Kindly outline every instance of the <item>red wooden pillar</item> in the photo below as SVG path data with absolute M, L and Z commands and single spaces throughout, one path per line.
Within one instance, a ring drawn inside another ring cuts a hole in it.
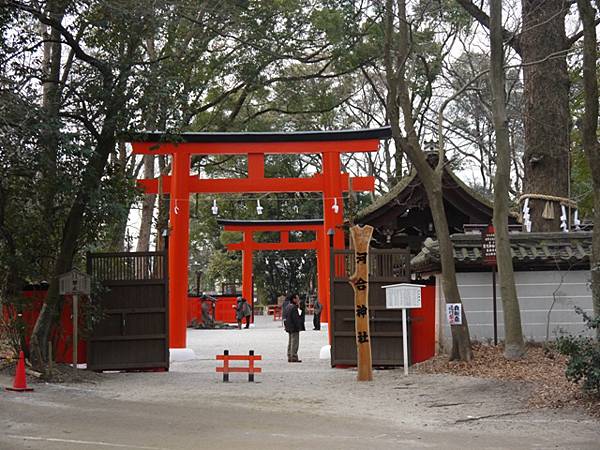
M 188 268 L 189 244 L 189 186 L 190 154 L 186 152 L 178 152 L 173 154 L 173 164 L 171 184 L 170 219 L 169 262 L 169 317 L 170 335 L 169 348 L 186 348 Z
M 335 249 L 344 249 L 344 235 L 342 227 L 343 221 L 343 199 L 342 195 L 340 154 L 337 152 L 327 152 L 322 154 L 323 160 L 323 174 L 325 182 L 323 193 L 323 205 L 324 231 L 325 235 L 321 241 L 323 254 L 325 256 L 322 269 L 328 284 L 331 276 L 329 263 L 331 255 L 330 256 L 329 240 L 326 235 L 328 230 L 333 229 L 334 233 L 333 245 Z M 328 285 L 326 290 L 327 294 L 323 306 L 323 310 L 322 317 L 330 324 L 330 286 Z M 337 211 L 336 213 L 333 206 L 337 204 Z
M 319 302 L 323 305 L 325 305 L 329 296 L 329 291 L 330 285 L 326 270 L 329 268 L 329 261 L 325 252 L 323 243 L 327 240 L 327 235 L 322 227 L 316 231 L 316 238 L 315 249 L 317 261 L 317 285 Z M 328 316 L 329 307 L 326 311 L 321 313 L 321 321 L 329 323 Z
M 253 306 L 253 254 L 254 250 L 253 245 L 253 231 L 243 231 L 243 238 L 242 261 L 242 296 L 247 300 L 249 305 Z
M 243 235 L 244 247 L 242 251 L 242 294 L 252 308 L 254 303 L 253 292 L 253 259 L 254 247 L 253 230 L 244 231 Z M 259 180 L 264 180 L 264 154 L 260 153 L 252 153 L 248 155 L 248 178 Z

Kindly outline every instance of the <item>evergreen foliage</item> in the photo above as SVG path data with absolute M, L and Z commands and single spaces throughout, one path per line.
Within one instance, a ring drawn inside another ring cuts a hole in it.
M 593 395 L 600 397 L 600 342 L 598 339 L 586 336 L 562 336 L 557 339 L 556 345 L 559 352 L 569 357 L 565 374 L 568 379 L 575 383 L 580 383 L 583 389 Z M 592 317 L 580 308 L 576 308 L 577 313 L 581 315 L 586 325 L 586 327 L 594 331 L 600 329 L 600 317 Z

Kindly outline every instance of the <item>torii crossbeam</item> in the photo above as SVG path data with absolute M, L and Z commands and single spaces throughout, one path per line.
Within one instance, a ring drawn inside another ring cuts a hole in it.
M 161 179 L 162 191 L 170 194 L 169 292 L 170 348 L 186 348 L 186 312 L 189 246 L 189 193 L 271 193 L 294 192 L 321 192 L 323 196 L 323 232 L 334 230 L 334 248 L 344 248 L 344 238 L 341 226 L 343 222 L 343 193 L 350 191 L 369 191 L 374 189 L 374 177 L 351 177 L 341 171 L 340 153 L 345 153 L 378 151 L 380 139 L 390 138 L 390 127 L 376 129 L 321 132 L 262 133 L 186 133 L 175 135 L 157 132 L 138 133 L 131 140 L 134 154 L 170 154 L 173 158 L 171 176 Z M 247 154 L 248 159 L 248 177 L 236 179 L 201 179 L 190 173 L 191 154 L 216 155 Z M 322 154 L 322 172 L 308 178 L 266 178 L 264 171 L 266 154 Z M 159 193 L 159 179 L 137 180 L 147 193 Z M 324 242 L 321 249 L 326 261 L 329 259 L 329 244 Z M 325 278 L 329 281 L 329 268 L 326 263 Z M 329 293 L 327 289 L 324 301 L 329 305 Z M 339 205 L 336 213 L 332 208 L 333 204 Z

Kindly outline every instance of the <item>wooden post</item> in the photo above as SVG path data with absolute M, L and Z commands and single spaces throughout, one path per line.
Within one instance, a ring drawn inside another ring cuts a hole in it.
M 253 358 L 254 354 L 254 350 L 250 350 L 249 353 L 250 358 L 249 359 L 249 366 L 248 381 L 250 382 L 254 382 L 254 360 Z
M 48 371 L 50 375 L 50 378 L 52 378 L 53 374 L 53 356 L 52 347 L 52 343 L 49 339 L 48 344 Z
M 372 361 L 370 335 L 368 299 L 369 287 L 369 260 L 368 255 L 370 242 L 373 231 L 373 227 L 367 225 L 363 227 L 355 226 L 350 228 L 351 236 L 355 253 L 355 273 L 349 278 L 354 291 L 355 303 L 355 325 L 357 349 L 358 381 L 371 381 L 373 377 L 372 374 Z
M 408 375 L 409 371 L 408 366 L 409 366 L 408 355 L 408 340 L 407 321 L 407 317 L 406 308 L 402 308 L 402 322 L 403 344 L 403 357 L 404 375 Z
M 229 354 L 229 350 L 224 350 L 224 356 L 225 356 L 223 364 L 223 370 L 224 368 L 223 375 L 223 382 L 229 382 L 229 360 L 228 356 Z
M 72 294 L 72 315 L 73 319 L 72 348 L 73 354 L 72 358 L 73 368 L 73 375 L 76 376 L 78 357 L 77 359 L 78 353 L 78 294 Z

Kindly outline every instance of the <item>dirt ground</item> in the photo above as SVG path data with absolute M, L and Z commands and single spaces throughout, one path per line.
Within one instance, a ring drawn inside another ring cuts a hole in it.
M 428 374 L 448 374 L 498 380 L 522 382 L 531 385 L 531 394 L 528 400 L 528 406 L 536 408 L 581 408 L 591 415 L 600 416 L 600 398 L 587 395 L 582 392 L 579 385 L 573 383 L 566 379 L 565 372 L 567 358 L 551 348 L 545 349 L 539 345 L 528 345 L 526 357 L 519 361 L 508 361 L 503 356 L 503 347 L 483 344 L 473 344 L 474 359 L 471 363 L 450 362 L 445 355 L 439 356 L 416 366 L 415 370 L 419 373 Z
M 412 369 L 407 377 L 401 369 L 375 371 L 373 382 L 358 383 L 355 369 L 332 369 L 327 359 L 320 359 L 319 353 L 327 341 L 327 330 L 302 332 L 300 347 L 301 364 L 288 364 L 285 353 L 287 338 L 279 323 L 268 317 L 259 319 L 250 330 L 188 330 L 188 347 L 195 351 L 196 359 L 173 363 L 168 373 L 106 373 L 76 382 L 50 383 L 31 382 L 37 391 L 20 396 L 5 392 L 0 393 L 0 449 L 43 448 L 167 448 L 322 449 L 451 448 L 479 449 L 484 448 L 538 448 L 597 449 L 600 438 L 600 421 L 576 402 L 537 402 L 551 383 L 559 383 L 560 359 L 546 361 L 556 371 L 536 370 L 548 384 L 534 381 L 527 375 L 543 356 L 531 350 L 527 360 L 511 368 L 498 359 L 496 349 L 476 348 L 476 363 L 470 366 L 449 365 L 441 358 Z M 230 383 L 224 383 L 215 371 L 215 356 L 225 349 L 246 355 L 250 348 L 263 357 L 257 382 L 249 384 L 243 374 L 232 374 Z M 7 375 L 0 375 L 0 384 L 9 382 Z

